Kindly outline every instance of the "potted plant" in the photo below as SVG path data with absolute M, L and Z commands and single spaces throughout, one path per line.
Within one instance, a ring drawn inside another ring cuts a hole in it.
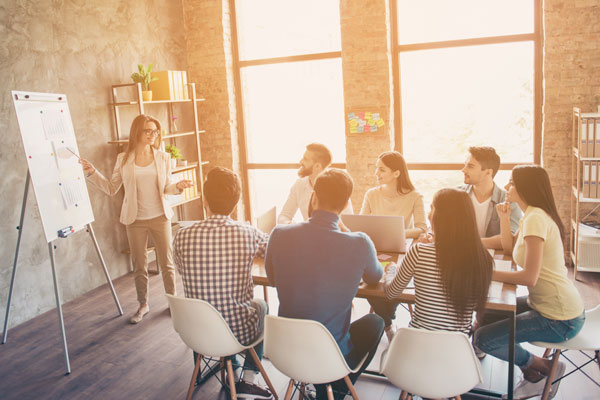
M 153 63 L 150 63 L 146 69 L 142 64 L 138 64 L 138 72 L 132 73 L 131 78 L 135 83 L 141 83 L 142 89 L 142 95 L 143 101 L 152 101 L 152 91 L 149 90 L 149 84 L 154 81 L 159 79 L 156 77 L 151 77 L 151 72 L 153 67 Z
M 176 168 L 177 164 L 177 160 L 181 158 L 181 153 L 179 149 L 176 146 L 172 145 L 169 145 L 165 146 L 165 151 L 171 155 L 171 167 L 172 169 Z

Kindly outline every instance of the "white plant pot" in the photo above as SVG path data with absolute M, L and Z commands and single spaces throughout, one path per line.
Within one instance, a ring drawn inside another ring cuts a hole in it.
M 171 158 L 171 168 L 174 169 L 177 167 L 177 159 L 173 158 Z

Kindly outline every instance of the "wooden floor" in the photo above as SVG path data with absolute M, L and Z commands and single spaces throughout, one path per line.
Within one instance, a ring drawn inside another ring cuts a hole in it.
M 127 318 L 137 309 L 132 275 L 117 279 L 114 283 L 125 313 L 120 318 L 108 287 L 104 285 L 63 306 L 66 331 L 70 354 L 72 373 L 66 376 L 56 310 L 52 310 L 9 330 L 7 343 L 0 346 L 0 399 L 184 399 L 193 367 L 191 351 L 184 345 L 172 327 L 160 276 L 151 276 L 150 314 L 138 325 L 130 325 Z M 600 399 L 600 389 L 580 374 L 573 374 L 562 383 L 556 400 L 583 400 Z M 357 391 L 361 399 L 389 400 L 398 398 L 400 391 L 381 378 L 362 376 L 357 383 Z M 481 387 L 502 392 L 506 387 L 507 368 L 505 363 L 488 356 L 482 362 L 485 381 Z M 587 308 L 600 302 L 600 274 L 581 274 L 577 284 L 585 299 Z M 227 399 L 228 395 L 214 378 L 195 390 L 193 399 Z M 280 396 L 284 395 L 287 379 L 265 359 L 264 364 Z M 356 299 L 353 316 L 361 316 L 369 309 L 365 300 Z M 406 326 L 409 314 L 399 309 L 396 326 Z M 584 370 L 596 379 L 600 380 L 599 366 L 591 364 Z M 276 293 L 270 289 L 270 310 L 277 310 Z M 369 369 L 378 369 L 379 359 L 378 354 Z M 379 353 L 388 346 L 385 336 L 381 341 Z M 48 290 L 52 290 L 51 282 L 39 282 Z M 255 296 L 262 296 L 262 288 L 257 288 Z M 180 279 L 178 292 L 183 293 Z

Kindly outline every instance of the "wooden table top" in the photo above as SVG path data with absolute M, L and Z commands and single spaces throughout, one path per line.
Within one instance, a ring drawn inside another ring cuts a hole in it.
M 516 310 L 516 286 L 511 284 L 503 283 L 501 290 L 489 295 L 487 301 L 486 308 L 491 310 L 508 311 L 512 311 Z M 367 298 L 367 297 L 384 298 L 384 283 L 380 282 L 375 285 L 371 285 L 361 282 L 356 297 Z M 264 259 L 255 259 L 252 272 L 253 281 L 256 285 L 267 286 L 271 286 L 267 278 L 264 263 Z M 401 295 L 396 299 L 403 303 L 407 303 L 411 304 L 415 302 L 415 289 L 405 289 Z M 512 261 L 511 257 L 503 254 L 497 250 L 494 255 L 494 259 Z M 391 260 L 398 260 L 402 255 L 398 254 L 384 253 L 393 257 Z M 516 267 L 512 262 L 513 271 Z

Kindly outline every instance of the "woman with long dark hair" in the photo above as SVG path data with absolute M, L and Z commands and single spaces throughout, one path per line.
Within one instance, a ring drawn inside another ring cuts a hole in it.
M 410 179 L 406 163 L 402 155 L 396 151 L 390 151 L 381 153 L 376 162 L 376 175 L 378 186 L 370 189 L 365 194 L 360 214 L 394 216 L 404 216 L 406 236 L 410 238 L 417 238 L 427 231 L 423 201 L 422 195 L 417 192 Z
M 511 179 L 505 188 L 507 192 L 507 202 L 516 202 L 524 213 L 518 232 L 514 236 L 510 231 L 510 214 L 509 203 L 498 203 L 497 208 L 501 223 L 501 235 L 496 237 L 494 245 L 504 249 L 522 269 L 517 271 L 494 271 L 493 279 L 497 281 L 528 286 L 529 296 L 517 298 L 516 343 L 535 341 L 560 342 L 573 338 L 581 329 L 585 320 L 583 301 L 572 281 L 568 278 L 564 255 L 564 241 L 565 231 L 555 204 L 548 175 L 541 166 L 526 165 L 513 168 Z M 522 370 L 524 379 L 515 389 L 514 398 L 527 398 L 541 394 L 551 365 L 551 360 L 535 356 L 517 344 L 515 351 L 515 363 Z M 475 345 L 483 351 L 503 360 L 508 360 L 508 349 L 509 325 L 506 319 L 483 325 L 475 333 Z M 565 369 L 564 363 L 560 363 L 555 378 L 561 377 Z M 551 389 L 550 398 L 557 392 L 556 383 Z
M 386 299 L 392 300 L 399 296 L 410 281 L 414 279 L 416 300 L 410 326 L 430 330 L 458 331 L 469 334 L 474 311 L 483 311 L 486 301 L 493 269 L 493 259 L 481 242 L 476 225 L 473 205 L 467 193 L 461 190 L 448 188 L 438 191 L 434 196 L 429 217 L 434 235 L 432 243 L 417 243 L 412 246 L 403 260 L 399 270 L 394 277 L 394 268 L 388 268 L 385 289 Z
M 132 122 L 127 150 L 119 154 L 110 180 L 106 179 L 89 161 L 83 159 L 79 160 L 89 181 L 110 196 L 116 194 L 123 185 L 125 193 L 119 221 L 125 225 L 134 268 L 134 278 L 139 306 L 137 312 L 131 317 L 130 322 L 137 325 L 149 311 L 148 300 L 148 273 L 146 248 L 148 233 L 152 234 L 158 257 L 157 262 L 160 267 L 166 294 L 175 294 L 175 273 L 172 257 L 171 219 L 173 212 L 165 197 L 166 194 L 179 194 L 184 189 L 193 185 L 190 180 L 182 180 L 176 183 L 171 182 L 171 169 L 170 156 L 164 152 L 159 150 L 161 141 L 161 126 L 159 120 L 143 114 L 136 117 Z

